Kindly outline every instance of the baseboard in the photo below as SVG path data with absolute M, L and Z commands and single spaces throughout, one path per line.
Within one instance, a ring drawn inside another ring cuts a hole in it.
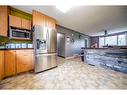
M 64 56 L 56 55 L 59 57 L 66 58 Z
M 74 55 L 70 57 L 66 57 L 65 59 L 70 59 L 78 57 L 79 57 L 81 56 L 77 54 L 75 55 Z

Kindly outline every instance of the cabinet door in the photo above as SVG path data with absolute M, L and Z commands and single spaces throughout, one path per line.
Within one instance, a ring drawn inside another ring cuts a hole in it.
M 9 16 L 9 26 L 18 27 L 16 28 L 21 28 L 21 18 L 19 17 L 14 16 L 10 15 Z
M 48 28 L 55 29 L 56 27 L 56 23 L 55 19 L 54 19 L 50 17 L 46 16 L 46 25 Z
M 6 50 L 5 53 L 5 76 L 7 77 L 8 76 L 15 75 L 16 74 L 15 65 L 15 51 L 13 50 Z
M 56 25 L 56 23 L 55 19 L 52 18 L 41 13 L 37 11 L 33 10 L 32 15 L 33 13 L 33 25 L 39 25 L 48 27 L 52 29 L 55 29 Z
M 23 19 L 22 17 L 22 27 L 23 29 L 27 29 L 31 30 L 31 21 L 26 19 Z
M 32 14 L 33 16 L 33 25 L 38 25 L 45 26 L 45 15 L 37 11 L 33 10 Z
M 3 79 L 4 75 L 4 51 L 0 51 L 0 80 Z
M 16 53 L 16 60 L 17 68 L 16 66 L 17 72 L 18 73 L 25 72 L 33 69 L 33 60 L 32 56 L 33 58 L 32 52 L 28 50 L 29 51 L 25 50 L 17 50 Z M 24 61 L 24 59 L 25 59 L 25 60 Z
M 8 7 L 4 6 L 0 6 L 0 35 L 3 36 L 7 36 L 8 32 Z

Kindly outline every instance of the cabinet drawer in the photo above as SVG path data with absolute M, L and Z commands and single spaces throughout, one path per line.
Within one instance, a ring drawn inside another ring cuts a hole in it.
M 33 54 L 33 50 L 16 50 L 16 53 L 19 53 L 30 54 L 28 53 Z

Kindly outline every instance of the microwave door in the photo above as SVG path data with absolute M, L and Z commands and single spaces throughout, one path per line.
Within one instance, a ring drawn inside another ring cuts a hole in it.
M 20 29 L 10 29 L 10 37 L 13 38 L 26 39 L 30 39 L 30 32 L 29 31 L 25 31 Z

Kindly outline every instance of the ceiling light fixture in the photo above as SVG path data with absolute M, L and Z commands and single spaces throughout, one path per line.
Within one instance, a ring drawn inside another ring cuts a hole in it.
M 65 5 L 56 5 L 56 8 L 60 10 L 61 12 L 65 13 L 73 6 Z

